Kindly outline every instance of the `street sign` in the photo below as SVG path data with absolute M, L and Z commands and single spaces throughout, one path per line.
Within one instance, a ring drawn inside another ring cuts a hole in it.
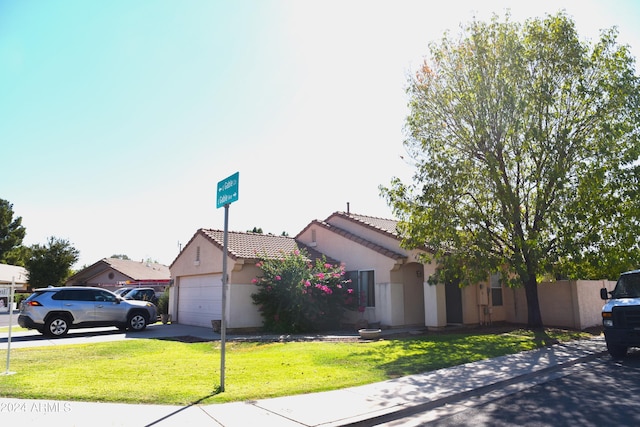
M 220 181 L 217 186 L 217 208 L 222 207 L 238 200 L 238 192 L 239 172 L 236 173 Z
M 220 377 L 220 384 L 219 391 L 225 392 L 225 374 L 226 320 L 226 303 L 227 273 L 228 243 L 228 219 L 229 205 L 233 202 L 238 200 L 238 192 L 239 172 L 236 173 L 219 182 L 217 186 L 217 208 L 225 207 L 224 226 L 223 251 L 222 264 L 222 311 L 221 328 Z

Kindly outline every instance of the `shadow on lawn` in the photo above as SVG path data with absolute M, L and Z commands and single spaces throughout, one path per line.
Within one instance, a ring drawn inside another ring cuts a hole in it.
M 220 385 L 209 395 L 203 397 L 175 411 L 146 425 L 145 427 L 153 426 L 170 418 L 193 406 L 197 405 L 210 398 L 213 397 L 222 392 Z

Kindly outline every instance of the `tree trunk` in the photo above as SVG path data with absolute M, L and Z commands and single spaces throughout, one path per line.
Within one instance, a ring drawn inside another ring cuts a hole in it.
M 539 302 L 537 281 L 535 275 L 530 275 L 528 280 L 524 284 L 527 303 L 528 321 L 528 327 L 534 329 L 542 329 L 543 327 Z

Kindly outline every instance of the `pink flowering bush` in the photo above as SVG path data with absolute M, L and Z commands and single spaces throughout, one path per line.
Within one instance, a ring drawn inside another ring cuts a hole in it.
M 261 258 L 257 265 L 262 269 L 263 275 L 252 280 L 258 289 L 252 296 L 254 304 L 258 305 L 263 318 L 265 330 L 277 332 L 304 332 L 320 330 L 329 330 L 338 328 L 345 310 L 355 309 L 358 305 L 350 282 L 344 278 L 344 266 L 328 264 L 324 258 L 312 263 L 305 252 L 295 251 L 294 253 L 284 254 L 278 259 Z

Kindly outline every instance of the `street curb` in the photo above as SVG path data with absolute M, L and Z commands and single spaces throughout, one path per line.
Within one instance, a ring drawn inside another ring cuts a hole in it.
M 344 427 L 365 427 L 374 426 L 395 421 L 424 412 L 430 411 L 449 404 L 453 404 L 467 399 L 482 395 L 486 395 L 491 392 L 500 389 L 516 384 L 525 382 L 540 376 L 552 374 L 580 363 L 584 363 L 594 360 L 607 354 L 605 350 L 571 360 L 567 362 L 544 368 L 525 374 L 520 375 L 484 386 L 450 395 L 439 399 L 409 406 L 404 405 L 400 406 L 398 410 L 384 414 L 367 418 L 339 424 Z

